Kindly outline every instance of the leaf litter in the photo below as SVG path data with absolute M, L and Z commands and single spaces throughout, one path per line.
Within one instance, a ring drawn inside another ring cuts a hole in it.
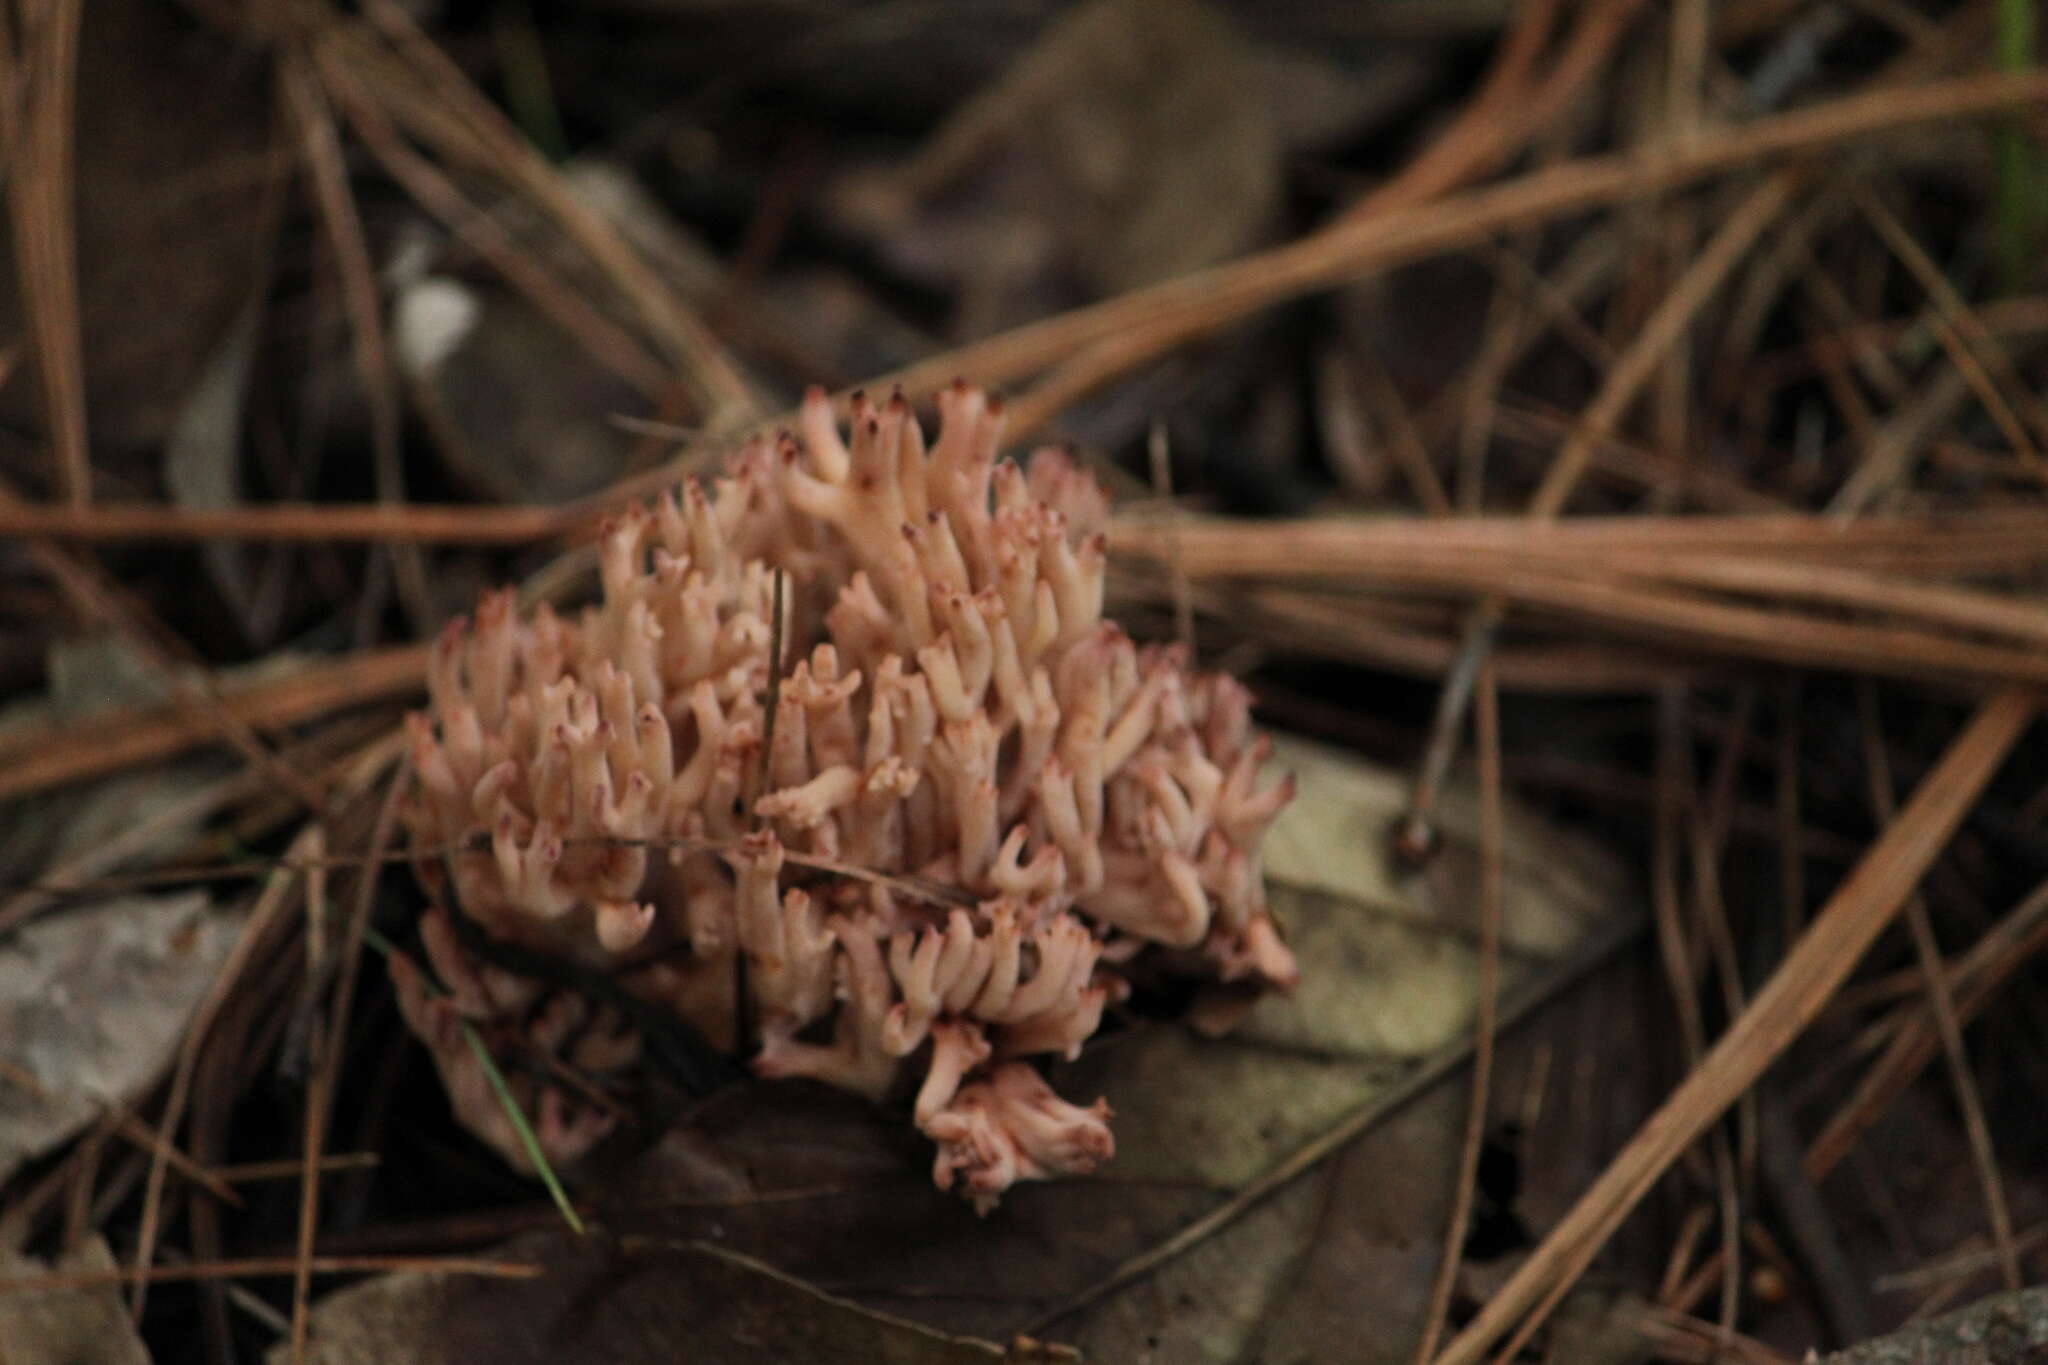
M 1212 1039 L 1175 1022 L 1143 1021 L 1100 1041 L 1057 1077 L 1064 1094 L 1109 1096 L 1117 1114 L 1118 1154 L 1095 1178 L 1019 1189 L 984 1221 L 927 1184 L 924 1147 L 866 1104 L 807 1085 L 753 1085 L 720 1095 L 616 1177 L 585 1190 L 601 1231 L 586 1241 L 544 1230 L 497 1249 L 505 1258 L 536 1258 L 572 1288 L 537 1296 L 529 1286 L 402 1272 L 332 1294 L 314 1310 L 314 1359 L 328 1365 L 409 1364 L 480 1358 L 538 1361 L 568 1340 L 623 1362 L 687 1349 L 714 1360 L 732 1320 L 707 1314 L 699 1277 L 674 1263 L 698 1242 L 756 1259 L 825 1292 L 785 1301 L 774 1283 L 739 1280 L 796 1316 L 875 1310 L 919 1325 L 888 1328 L 927 1350 L 933 1333 L 976 1337 L 983 1355 L 905 1355 L 901 1359 L 977 1359 L 1263 1173 L 1348 1113 L 1393 1090 L 1424 1058 L 1469 1045 L 1476 952 L 1468 928 L 1429 879 L 1395 870 L 1388 836 L 1406 801 L 1399 777 L 1323 747 L 1289 742 L 1280 761 L 1298 773 L 1304 795 L 1279 818 L 1268 855 L 1274 903 L 1306 968 L 1298 996 L 1260 1001 L 1232 1036 Z M 1400 1274 L 1375 1302 L 1396 1314 L 1406 1283 L 1418 1321 L 1450 1192 L 1462 1096 L 1455 1081 L 1430 1088 L 1334 1160 L 1147 1277 L 1043 1330 L 1095 1360 L 1239 1360 L 1283 1316 L 1295 1331 L 1341 1338 L 1357 1301 L 1302 1294 L 1298 1278 L 1333 1248 L 1349 1272 L 1363 1262 Z M 1519 810 L 1508 821 L 1506 989 L 1526 989 L 1571 964 L 1572 951 L 1636 918 L 1623 870 L 1596 849 Z M 1444 863 L 1476 857 L 1464 804 L 1452 800 Z M 631 1320 L 642 1335 L 631 1349 L 581 1335 L 607 1319 Z M 1292 878 L 1327 880 L 1361 873 L 1362 897 L 1299 887 Z M 1551 845 L 1571 847 L 1571 874 L 1528 875 Z

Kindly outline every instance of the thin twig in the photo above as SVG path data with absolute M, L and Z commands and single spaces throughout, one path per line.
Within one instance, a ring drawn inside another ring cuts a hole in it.
M 294 48 L 281 57 L 281 87 L 301 140 L 301 150 L 341 276 L 343 304 L 349 320 L 353 355 L 369 406 L 375 484 L 379 503 L 401 505 L 406 501 L 397 384 L 386 344 L 370 250 L 348 177 L 334 118 L 305 53 Z M 436 623 L 422 558 L 416 546 L 396 545 L 390 548 L 400 596 L 416 634 L 427 635 Z
M 1963 1122 L 2007 1290 L 2021 1288 L 2022 1279 L 2013 1237 L 2010 1214 L 1993 1142 L 1974 1078 L 1924 898 L 1916 894 L 1907 898 L 1906 915 L 1931 1014 L 1937 1027 L 1951 1084 Z M 1896 803 L 1875 687 L 1867 679 L 1859 680 L 1858 698 L 1870 802 L 1879 821 L 1893 819 Z
M 240 1208 L 244 1202 L 221 1172 L 209 1169 L 187 1155 L 146 1124 L 124 1103 L 116 1099 L 102 1099 L 101 1103 L 116 1132 L 145 1152 L 159 1154 L 169 1165 L 225 1202 Z M 10 1060 L 0 1056 L 0 1079 L 27 1091 L 38 1098 L 49 1098 L 50 1090 L 32 1072 Z
M 149 1284 L 297 1275 L 300 1263 L 297 1257 L 266 1257 L 203 1263 L 149 1266 L 140 1273 L 119 1268 L 56 1272 L 0 1279 L 0 1296 L 96 1288 L 138 1279 Z M 356 1255 L 352 1256 L 315 1256 L 309 1266 L 317 1275 L 401 1272 L 466 1275 L 489 1278 L 532 1279 L 544 1274 L 544 1267 L 522 1262 L 466 1257 Z
M 1867 185 L 1857 185 L 1856 202 L 1890 248 L 1922 286 L 1938 313 L 1932 328 L 1957 369 L 1968 382 L 2021 461 L 2037 478 L 2048 474 L 2032 438 L 2005 396 L 2008 391 L 2026 403 L 2030 392 L 1993 336 L 1911 233 Z M 2029 407 L 2037 433 L 2048 428 L 2036 405 Z
M 1478 756 L 1480 796 L 1479 848 L 1481 860 L 1480 919 L 1472 1075 L 1454 1195 L 1438 1270 L 1432 1285 L 1424 1332 L 1412 1358 L 1419 1365 L 1428 1365 L 1446 1321 L 1469 1226 L 1488 1111 L 1497 1005 L 1502 907 L 1502 786 L 1498 694 L 1491 660 L 1481 663 L 1475 694 L 1475 746 Z
M 0 99 L 0 135 L 9 151 L 7 198 L 13 222 L 18 279 L 43 391 L 43 415 L 49 437 L 55 484 L 65 501 L 77 507 L 89 503 L 92 494 L 83 349 L 74 224 L 74 104 L 83 0 L 51 0 L 32 9 L 18 61 L 10 43 L 4 70 L 24 78 L 18 98 Z
M 244 920 L 241 931 L 193 1014 L 179 1048 L 159 1129 L 167 1144 L 173 1139 L 181 1120 L 200 1052 L 212 1027 L 288 899 L 299 873 L 282 870 L 274 872 Z M 144 1303 L 159 1222 L 163 1183 L 168 1163 L 159 1150 L 152 1160 L 145 1191 L 132 1271 L 132 1309 L 138 1320 Z M 293 844 L 293 852 L 303 854 L 314 836 L 304 831 Z

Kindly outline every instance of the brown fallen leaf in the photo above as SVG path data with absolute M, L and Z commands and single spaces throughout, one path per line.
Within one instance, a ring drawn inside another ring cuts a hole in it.
M 22 1162 L 48 1151 L 99 1116 L 110 1101 L 130 1101 L 168 1065 L 191 1012 L 235 937 L 233 919 L 215 912 L 204 891 L 161 897 L 123 897 L 77 908 L 30 926 L 0 948 L 0 1053 L 37 1080 L 39 1092 L 0 1081 L 0 1180 L 10 1177 Z
M 649 1279 L 660 1280 L 662 1324 L 688 1321 L 703 1330 L 692 1359 L 720 1359 L 753 1308 L 696 1302 L 710 1293 L 762 1294 L 794 1318 L 842 1314 L 842 1300 L 986 1343 L 1005 1341 L 1190 1223 L 1364 1106 L 1398 1099 L 1420 1067 L 1441 1080 L 1219 1233 L 1040 1333 L 1102 1361 L 1225 1361 L 1247 1358 L 1262 1341 L 1289 1343 L 1271 1359 L 1328 1359 L 1331 1343 L 1353 1343 L 1345 1359 L 1403 1360 L 1423 1311 L 1450 1197 L 1464 1096 L 1453 1061 L 1470 1045 L 1476 948 L 1452 891 L 1474 853 L 1473 828 L 1455 799 L 1446 810 L 1444 882 L 1398 876 L 1381 862 L 1404 785 L 1333 750 L 1287 745 L 1285 759 L 1305 785 L 1274 833 L 1279 873 L 1349 868 L 1362 894 L 1294 886 L 1276 875 L 1271 892 L 1306 969 L 1296 997 L 1261 1002 L 1232 1036 L 1208 1039 L 1177 1023 L 1139 1020 L 1101 1040 L 1055 1078 L 1063 1094 L 1107 1097 L 1117 1111 L 1118 1155 L 1093 1178 L 1016 1188 L 986 1220 L 929 1184 L 930 1149 L 890 1113 L 847 1095 L 804 1084 L 741 1086 L 717 1095 L 606 1184 L 586 1192 L 603 1237 L 580 1245 L 563 1232 L 534 1233 L 505 1254 L 540 1256 L 567 1279 L 553 1291 L 478 1282 L 429 1290 L 422 1276 L 396 1276 L 332 1296 L 314 1315 L 320 1340 L 383 1331 L 403 1302 L 407 1332 L 374 1337 L 382 1354 L 336 1355 L 335 1362 L 496 1359 L 493 1332 L 514 1340 L 603 1342 L 603 1361 L 665 1361 L 666 1334 L 629 1349 L 602 1324 L 639 1315 Z M 1585 945 L 1634 920 L 1620 871 L 1597 851 L 1519 810 L 1510 816 L 1504 1000 L 1523 999 L 1584 966 Z M 678 1249 L 698 1243 L 757 1258 L 833 1299 L 788 1298 L 787 1285 L 703 1279 Z M 1548 1025 L 1535 1043 L 1503 1057 L 1501 1091 L 1517 1101 L 1533 1086 L 1568 1094 L 1579 1072 L 1542 1060 L 1558 1052 Z M 633 1247 L 666 1248 L 658 1272 L 631 1259 Z M 1356 1343 L 1362 1313 L 1384 1330 L 1385 1342 Z M 777 1359 L 814 1360 L 798 1335 Z M 1560 1006 L 1567 1030 L 1583 1027 L 1583 1015 Z M 1548 868 L 1546 848 L 1571 869 Z
M 505 1312 L 486 1281 L 426 1273 L 388 1276 L 335 1294 L 324 1309 L 307 1359 L 313 1365 L 458 1365 L 477 1361 L 545 1365 L 569 1358 L 592 1365 L 661 1360 L 706 1365 L 798 1360 L 826 1365 L 978 1365 L 985 1362 L 1051 1365 L 1080 1358 L 1068 1349 L 1023 1340 L 1011 1346 L 943 1333 L 821 1292 L 759 1260 L 699 1241 L 662 1241 L 639 1237 L 570 1243 L 540 1234 L 517 1241 L 507 1251 L 537 1255 L 551 1273 L 524 1286 L 517 1312 Z M 270 1358 L 284 1360 L 282 1346 Z
M 116 1285 L 111 1282 L 95 1288 L 0 1295 L 0 1357 L 10 1365 L 149 1365 L 150 1356 L 130 1320 Z M 63 1271 L 113 1271 L 116 1266 L 105 1242 L 95 1236 L 51 1265 L 0 1247 L 0 1279 L 31 1278 L 52 1269 Z
M 855 173 L 830 197 L 835 212 L 912 274 L 962 290 L 958 331 L 976 336 L 1057 306 L 1161 280 L 1239 253 L 1262 239 L 1278 203 L 1281 147 L 1259 68 L 1246 41 L 1217 9 L 1201 0 L 1094 0 L 1059 17 L 1000 79 L 956 110 L 908 163 L 888 171 Z

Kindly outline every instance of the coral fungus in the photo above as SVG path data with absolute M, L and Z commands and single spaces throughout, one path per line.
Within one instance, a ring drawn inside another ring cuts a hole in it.
M 1268 745 L 1251 731 L 1248 693 L 1230 677 L 1191 672 L 1181 648 L 1138 645 L 1103 616 L 1105 496 L 1061 451 L 1039 451 L 1025 467 L 996 459 L 1000 406 L 961 384 L 940 395 L 941 431 L 930 449 L 906 402 L 853 400 L 849 441 L 822 393 L 806 398 L 797 432 L 749 443 L 708 490 L 696 484 L 607 523 L 599 541 L 603 601 L 572 622 L 543 609 L 523 620 L 502 592 L 442 636 L 430 670 L 431 714 L 410 720 L 418 789 L 407 813 L 423 879 L 441 902 L 423 921 L 425 957 L 449 990 L 430 998 L 416 970 L 396 972 L 406 1018 L 434 1054 L 460 1118 L 515 1162 L 524 1160 L 450 1021 L 467 1017 L 543 1060 L 519 1075 L 550 1159 L 574 1159 L 612 1122 L 592 1085 L 632 1064 L 638 1033 L 612 1010 L 479 958 L 450 927 L 457 914 L 494 942 L 605 975 L 634 1000 L 674 1012 L 718 1049 L 749 1050 L 756 1074 L 813 1078 L 876 1097 L 914 1088 L 914 1121 L 939 1147 L 933 1175 L 986 1207 L 1013 1180 L 1088 1170 L 1113 1151 L 1106 1104 L 1079 1107 L 1056 1096 L 1030 1059 L 1075 1056 L 1147 952 L 1222 980 L 1288 986 L 1296 969 L 1263 901 L 1259 842 L 1292 786 L 1257 782 Z

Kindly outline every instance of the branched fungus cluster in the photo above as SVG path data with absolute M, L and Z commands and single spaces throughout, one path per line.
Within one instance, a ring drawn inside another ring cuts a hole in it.
M 602 603 L 570 622 L 544 608 L 524 619 L 501 592 L 441 638 L 431 667 L 431 713 L 410 721 L 418 788 L 407 819 L 434 900 L 420 931 L 438 991 L 402 958 L 393 967 L 406 1019 L 432 1050 L 459 1118 L 519 1165 L 527 1159 L 460 1027 L 465 1019 L 522 1065 L 505 1067 L 550 1161 L 574 1160 L 613 1126 L 602 1083 L 636 1064 L 644 1036 L 619 1010 L 469 951 L 455 914 L 493 941 L 606 976 L 634 999 L 669 1011 L 764 1076 L 813 1078 L 879 1098 L 915 1082 L 914 1121 L 937 1145 L 935 1180 L 987 1206 L 1013 1181 L 1090 1169 L 1113 1151 L 1106 1104 L 1078 1107 L 1055 1094 L 1031 1059 L 1074 1056 L 1149 952 L 1223 980 L 1288 986 L 1297 969 L 1264 904 L 1258 846 L 1292 784 L 1257 782 L 1268 745 L 1251 730 L 1247 692 L 1229 677 L 1191 672 L 1181 648 L 1137 645 L 1103 614 L 1103 492 L 1060 451 L 1040 451 L 1025 468 L 995 459 L 1001 412 L 978 391 L 959 384 L 940 396 L 940 435 L 930 448 L 904 400 L 854 401 L 848 442 L 821 393 L 806 400 L 798 431 L 745 446 L 723 477 L 618 517 L 601 532 Z

